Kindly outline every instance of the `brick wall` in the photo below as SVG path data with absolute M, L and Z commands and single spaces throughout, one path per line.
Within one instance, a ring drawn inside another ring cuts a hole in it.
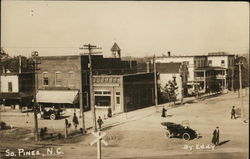
M 40 57 L 38 61 L 42 64 L 39 65 L 40 70 L 38 76 L 38 89 L 79 89 L 80 87 L 80 57 L 78 56 L 55 56 L 51 57 Z M 48 73 L 48 84 L 46 87 L 43 83 L 43 73 L 46 73 L 44 72 Z M 56 73 L 60 73 L 59 77 L 58 78 L 60 82 L 61 83 L 58 82 L 56 86 Z M 71 79 L 69 79 L 69 73 L 73 73 L 71 75 Z M 58 83 L 61 85 L 59 87 Z

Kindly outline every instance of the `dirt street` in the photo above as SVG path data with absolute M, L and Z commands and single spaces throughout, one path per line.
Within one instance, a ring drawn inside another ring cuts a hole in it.
M 239 115 L 240 109 L 240 102 L 237 93 L 229 92 L 229 93 L 214 97 L 201 100 L 190 101 L 183 105 L 179 105 L 167 108 L 168 117 L 162 119 L 160 109 L 157 113 L 155 107 L 151 107 L 127 113 L 120 114 L 104 121 L 104 126 L 103 131 L 107 134 L 103 139 L 110 144 L 107 146 L 102 145 L 102 158 L 108 158 L 112 159 L 117 158 L 156 158 L 210 158 L 246 158 L 248 155 L 248 123 L 244 123 L 242 119 L 231 120 L 230 115 L 232 106 L 236 106 L 236 111 Z M 0 149 L 2 158 L 11 158 L 6 156 L 6 149 L 10 149 L 20 158 L 58 158 L 87 159 L 96 158 L 96 145 L 90 146 L 89 143 L 94 140 L 94 136 L 90 134 L 90 129 L 87 135 L 81 135 L 72 128 L 70 128 L 70 132 L 74 134 L 67 140 L 62 139 L 58 140 L 52 137 L 45 141 L 33 142 L 33 135 L 31 130 L 33 126 L 33 118 L 32 113 L 27 116 L 27 114 L 16 112 L 2 112 L 2 120 L 18 128 L 13 130 L 5 130 L 0 132 Z M 199 132 L 202 138 L 186 141 L 182 139 L 172 138 L 166 138 L 164 129 L 160 123 L 164 121 L 168 121 L 180 123 L 184 120 L 188 120 L 191 128 Z M 64 120 L 58 120 L 54 121 L 46 120 L 39 120 L 39 127 L 47 126 L 51 133 L 59 132 L 63 134 L 63 126 Z M 216 146 L 213 151 L 211 140 L 213 131 L 217 125 L 220 129 L 220 138 L 221 146 Z M 41 155 L 28 156 L 18 156 L 18 149 L 37 150 Z M 247 120 L 249 118 L 249 102 L 248 95 L 244 94 L 244 108 Z M 47 154 L 48 148 L 59 149 L 61 153 L 50 155 Z M 86 116 L 87 128 L 91 127 L 91 113 L 87 111 Z M 72 121 L 72 116 L 70 116 L 68 121 Z M 186 149 L 183 147 L 188 147 L 193 149 Z

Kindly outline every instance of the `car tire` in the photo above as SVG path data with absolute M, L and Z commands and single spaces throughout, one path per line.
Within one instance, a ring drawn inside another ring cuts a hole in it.
M 165 136 L 165 138 L 170 138 L 171 136 L 170 132 L 168 131 L 166 131 Z
M 183 139 L 188 141 L 189 139 L 190 141 L 190 135 L 188 133 L 184 133 L 182 136 Z
M 53 112 L 50 116 L 51 121 L 52 120 L 55 120 L 56 118 L 56 116 Z

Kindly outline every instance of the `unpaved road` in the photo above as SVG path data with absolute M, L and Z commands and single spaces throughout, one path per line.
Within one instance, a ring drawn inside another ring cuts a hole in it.
M 161 112 L 156 112 L 154 107 L 144 109 L 125 114 L 121 114 L 105 121 L 105 133 L 107 133 L 104 139 L 109 143 L 109 146 L 102 146 L 102 158 L 152 158 L 158 159 L 163 158 L 191 158 L 195 159 L 202 158 L 229 158 L 245 159 L 248 154 L 248 123 L 244 123 L 240 118 L 233 120 L 230 119 L 230 110 L 234 104 L 238 110 L 240 106 L 237 93 L 231 92 L 220 96 L 207 99 L 192 103 L 186 104 L 183 106 L 177 106 L 168 110 L 169 117 L 165 118 L 160 117 Z M 63 154 L 41 157 L 43 156 L 32 156 L 34 158 L 52 158 L 87 159 L 96 158 L 96 146 L 90 146 L 89 144 L 94 138 L 91 134 L 83 136 L 79 135 L 75 136 L 67 140 L 54 140 L 42 141 L 35 144 L 28 139 L 25 142 L 21 135 L 13 141 L 14 137 L 7 139 L 0 138 L 0 148 L 2 152 L 9 148 L 15 152 L 18 148 L 36 149 L 46 154 L 46 149 L 51 147 L 58 148 L 63 152 Z M 164 136 L 164 130 L 160 123 L 166 121 L 180 123 L 184 120 L 189 120 L 190 127 L 196 130 L 201 134 L 202 138 L 189 141 L 173 138 L 167 140 Z M 8 116 L 7 113 L 1 118 L 15 126 L 20 126 L 30 130 L 32 126 L 32 114 L 28 117 L 24 115 L 20 116 Z M 212 132 L 216 126 L 220 126 L 220 140 L 222 144 L 213 150 L 209 148 L 205 149 L 200 148 L 201 145 L 211 145 Z M 55 121 L 43 121 L 39 123 L 41 127 L 46 125 L 52 132 L 62 132 L 63 128 L 63 120 Z M 244 106 L 247 117 L 249 102 L 248 96 L 244 96 Z M 184 145 L 193 146 L 192 150 L 183 149 Z M 31 123 L 24 123 L 27 119 Z M 2 157 L 7 158 L 3 152 Z M 19 135 L 25 133 L 19 132 Z M 31 156 L 25 156 L 27 158 Z

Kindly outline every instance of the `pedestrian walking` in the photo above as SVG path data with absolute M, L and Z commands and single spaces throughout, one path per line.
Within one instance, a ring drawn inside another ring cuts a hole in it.
M 236 114 L 235 110 L 235 106 L 233 106 L 231 112 L 231 119 L 236 119 L 235 113 Z
M 112 116 L 112 112 L 111 108 L 108 108 L 108 113 L 107 115 L 110 119 Z
M 167 110 L 163 107 L 162 109 L 162 113 L 161 117 L 166 117 L 166 114 Z
M 103 121 L 99 115 L 99 117 L 97 121 L 99 128 L 100 131 L 101 129 L 101 127 L 103 123 Z
M 78 119 L 76 115 L 76 113 L 74 113 L 73 119 L 73 123 L 75 127 L 76 130 L 79 123 Z
M 219 129 L 218 125 L 214 131 L 213 130 L 213 135 L 212 142 L 215 146 L 219 145 Z

